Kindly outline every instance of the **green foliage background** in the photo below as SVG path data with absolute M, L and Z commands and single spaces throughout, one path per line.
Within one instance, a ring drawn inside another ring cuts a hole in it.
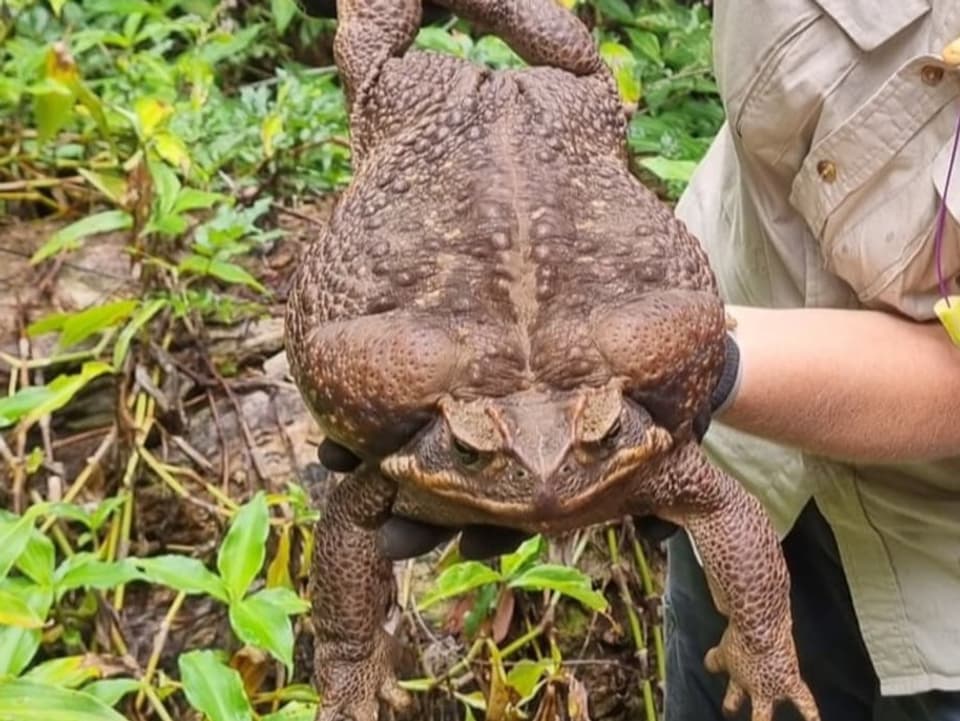
M 0 511 L 0 721 L 31 719 L 86 721 L 204 716 L 214 721 L 311 719 L 316 699 L 308 685 L 293 681 L 296 622 L 308 608 L 301 577 L 290 575 L 292 539 L 301 539 L 308 554 L 311 525 L 317 514 L 293 478 L 286 493 L 232 499 L 207 480 L 205 503 L 217 511 L 226 528 L 213 560 L 174 554 L 139 559 L 129 550 L 138 480 L 148 474 L 182 497 L 184 470 L 159 459 L 146 439 L 160 427 L 155 398 L 132 378 L 139 370 L 158 382 L 163 368 L 145 362 L 139 351 L 151 342 L 165 348 L 176 334 L 198 334 L 205 323 L 234 323 L 269 313 L 273 291 L 248 263 L 277 239 L 276 213 L 286 206 L 320 201 L 349 182 L 351 170 L 343 97 L 328 52 L 333 22 L 303 18 L 291 0 L 216 2 L 209 0 L 0 0 L 0 213 L 7 221 L 62 220 L 30 258 L 36 268 L 53 267 L 102 233 L 122 231 L 140 292 L 95 308 L 31 319 L 25 338 L 56 337 L 51 355 L 27 359 L 0 353 L 6 393 L 0 400 L 1 455 L 8 500 L 57 466 L 42 438 L 51 418 L 67 412 L 83 390 L 107 377 L 128 390 L 102 449 L 119 455 L 123 475 L 112 482 L 116 492 L 93 505 L 76 502 L 98 460 L 64 482 L 66 491 L 56 503 L 34 493 L 20 509 Z M 468 563 L 445 557 L 433 590 L 417 600 L 420 610 L 466 598 L 470 610 L 462 633 L 470 648 L 444 678 L 407 679 L 408 689 L 454 697 L 464 718 L 511 719 L 536 714 L 550 684 L 570 684 L 569 670 L 548 623 L 537 623 L 500 645 L 478 631 L 515 594 L 524 594 L 552 619 L 558 603 L 594 620 L 616 601 L 638 657 L 651 669 L 636 690 L 648 721 L 656 717 L 662 670 L 662 638 L 658 619 L 634 594 L 653 599 L 659 589 L 642 544 L 619 526 L 603 529 L 599 545 L 622 573 L 603 586 L 584 569 L 550 562 L 549 546 L 539 537 L 494 564 Z M 585 0 L 566 2 L 588 22 L 633 114 L 628 137 L 638 173 L 667 199 L 676 199 L 724 118 L 711 71 L 710 12 L 699 4 L 669 0 Z M 159 667 L 162 637 L 149 659 L 130 659 L 116 626 L 96 619 L 121 613 L 130 588 L 168 588 L 163 628 L 169 630 L 189 597 L 203 597 L 228 609 L 232 648 L 195 648 L 181 654 L 175 669 Z M 417 45 L 500 67 L 521 66 L 519 58 L 497 38 L 476 36 L 461 22 L 423 28 Z M 451 687 L 444 683 L 483 658 L 487 682 Z M 258 651 L 265 671 L 251 674 L 243 659 Z M 584 536 L 573 560 L 588 547 Z

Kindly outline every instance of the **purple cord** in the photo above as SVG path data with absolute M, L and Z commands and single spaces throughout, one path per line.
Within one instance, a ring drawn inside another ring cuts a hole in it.
M 958 148 L 960 144 L 960 113 L 958 116 L 951 157 L 945 182 L 943 194 L 941 199 L 935 236 L 935 249 L 937 274 L 940 293 L 949 309 L 950 303 L 942 270 L 942 248 L 946 214 L 946 206 L 948 194 Z

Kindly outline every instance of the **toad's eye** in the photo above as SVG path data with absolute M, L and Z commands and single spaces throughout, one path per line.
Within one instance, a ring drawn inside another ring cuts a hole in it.
M 620 419 L 618 418 L 611 428 L 606 433 L 601 440 L 601 444 L 606 445 L 612 445 L 619 436 L 622 430 L 622 425 Z
M 474 466 L 480 461 L 480 454 L 478 450 L 464 443 L 458 439 L 453 438 L 453 449 L 460 463 L 468 467 Z

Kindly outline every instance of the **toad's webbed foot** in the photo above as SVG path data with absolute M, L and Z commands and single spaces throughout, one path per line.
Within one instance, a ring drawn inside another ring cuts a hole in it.
M 658 514 L 688 529 L 702 558 L 707 581 L 717 609 L 730 621 L 718 645 L 707 653 L 705 663 L 709 671 L 729 673 L 729 683 L 723 706 L 726 713 L 737 712 L 748 696 L 752 702 L 752 721 L 772 721 L 774 704 L 785 701 L 796 707 L 804 721 L 819 721 L 820 717 L 812 694 L 800 675 L 792 629 L 788 572 L 775 531 L 757 499 L 746 492 L 736 481 L 708 463 L 701 450 L 692 443 L 678 451 L 663 479 L 658 480 Z
M 389 638 L 385 632 L 378 632 L 368 655 L 355 659 L 345 658 L 345 647 L 335 643 L 319 644 L 316 650 L 317 679 L 323 691 L 322 703 L 317 715 L 316 721 L 377 721 L 381 701 L 395 711 L 406 709 L 412 702 L 407 692 L 400 688 L 393 673 L 388 651 Z

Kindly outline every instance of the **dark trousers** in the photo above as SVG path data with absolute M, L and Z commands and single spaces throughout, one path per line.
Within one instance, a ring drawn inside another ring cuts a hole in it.
M 823 721 L 960 721 L 960 693 L 935 691 L 912 696 L 880 697 L 879 684 L 862 639 L 832 531 L 813 502 L 809 503 L 782 544 L 791 577 L 791 595 L 796 641 L 802 674 L 816 697 Z M 668 541 L 668 577 L 665 601 L 666 651 L 666 680 L 665 721 L 728 721 L 720 709 L 728 677 L 707 673 L 702 662 L 707 650 L 717 643 L 727 622 L 714 608 L 702 569 L 696 560 L 686 534 L 679 532 Z M 800 715 L 783 703 L 774 715 L 775 721 L 800 721 Z M 734 721 L 749 721 L 748 702 Z

